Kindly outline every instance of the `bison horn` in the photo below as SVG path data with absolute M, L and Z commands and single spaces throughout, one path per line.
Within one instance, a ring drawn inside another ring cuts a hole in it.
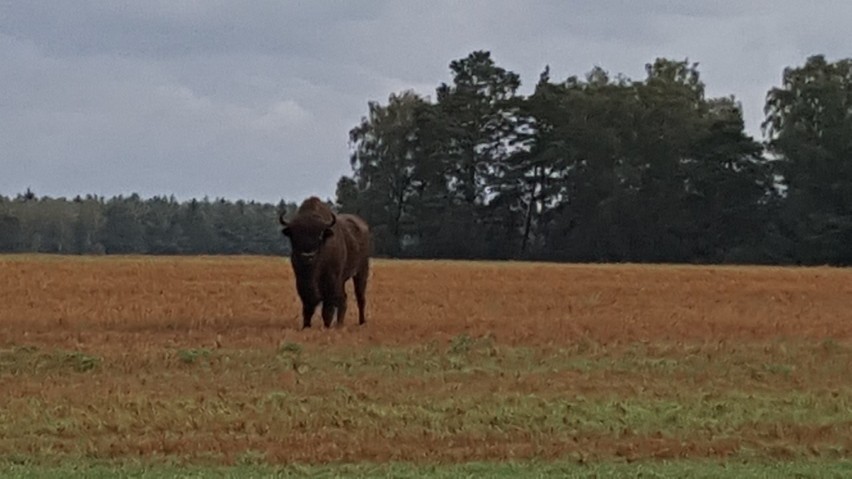
M 330 223 L 328 224 L 327 228 L 330 228 L 336 224 L 336 216 L 333 212 L 332 215 L 332 219 Z
M 282 225 L 286 227 L 288 224 L 286 220 L 284 218 L 285 212 L 282 212 L 279 216 L 279 221 L 281 224 Z

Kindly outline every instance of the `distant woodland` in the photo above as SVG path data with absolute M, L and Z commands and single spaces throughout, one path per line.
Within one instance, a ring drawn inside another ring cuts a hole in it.
M 377 256 L 474 259 L 527 259 L 555 261 L 804 264 L 852 265 L 852 59 L 829 62 L 819 54 L 781 72 L 781 84 L 767 91 L 763 126 L 767 141 L 759 141 L 746 134 L 740 105 L 733 96 L 708 98 L 696 64 L 661 58 L 646 66 L 645 79 L 634 80 L 595 68 L 581 77 L 553 80 L 545 67 L 530 95 L 519 95 L 520 76 L 497 65 L 488 51 L 477 51 L 450 63 L 451 83 L 438 85 L 433 98 L 406 91 L 391 94 L 386 103 L 369 102 L 367 115 L 350 132 L 352 174 L 339 179 L 334 208 L 360 214 L 373 226 Z M 177 202 L 172 196 L 143 199 L 138 196 L 52 198 L 29 191 L 0 196 L 0 251 L 91 254 L 286 254 L 289 246 L 278 230 L 277 216 L 282 210 L 293 211 L 302 198 L 290 198 L 277 204 L 206 199 Z

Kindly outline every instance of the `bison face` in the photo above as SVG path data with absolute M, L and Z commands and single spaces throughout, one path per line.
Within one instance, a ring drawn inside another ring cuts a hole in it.
M 290 241 L 292 250 L 291 257 L 297 258 L 302 262 L 310 264 L 315 260 L 323 245 L 333 234 L 332 226 L 336 223 L 336 216 L 333 216 L 331 223 L 327 223 L 314 217 L 304 218 L 298 218 L 290 223 L 286 222 L 282 217 L 279 218 L 282 225 L 282 234 L 288 237 Z

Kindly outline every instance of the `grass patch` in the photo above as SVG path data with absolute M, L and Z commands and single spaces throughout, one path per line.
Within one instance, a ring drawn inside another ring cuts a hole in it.
M 211 355 L 211 351 L 207 349 L 202 348 L 200 349 L 181 349 L 177 351 L 177 356 L 180 361 L 185 364 L 194 364 L 200 359 L 209 359 Z
M 279 348 L 279 353 L 285 354 L 300 355 L 303 349 L 301 345 L 297 343 L 293 342 L 284 342 Z
M 44 479 L 82 477 L 98 479 L 117 476 L 153 479 L 181 477 L 186 478 L 264 477 L 367 478 L 389 477 L 400 478 L 441 478 L 476 477 L 507 478 L 545 477 L 564 478 L 687 478 L 704 479 L 719 478 L 764 479 L 785 477 L 831 479 L 849 477 L 852 472 L 852 461 L 824 462 L 820 461 L 776 462 L 769 463 L 732 461 L 725 463 L 705 461 L 642 462 L 629 463 L 613 462 L 582 464 L 571 462 L 482 462 L 453 465 L 421 465 L 405 463 L 324 465 L 320 466 L 292 465 L 281 467 L 254 464 L 250 458 L 247 463 L 229 467 L 209 467 L 162 465 L 147 466 L 135 465 L 103 465 L 69 464 L 54 468 L 9 464 L 0 466 L 3 477 L 11 479 L 40 478 Z
M 78 351 L 67 351 L 63 350 L 49 351 L 39 351 L 36 347 L 22 346 L 0 351 L 0 374 L 10 374 L 14 375 L 27 374 L 51 374 L 66 371 L 72 371 L 80 373 L 91 371 L 96 369 L 101 365 L 102 359 L 97 356 Z
M 709 440 L 715 438 L 740 438 L 745 432 L 756 440 L 789 441 L 795 454 L 807 454 L 807 444 L 798 444 L 795 436 L 803 431 L 820 430 L 819 443 L 836 438 L 839 442 L 852 425 L 852 399 L 847 391 L 841 396 L 811 393 L 792 393 L 780 396 L 731 393 L 712 396 L 680 393 L 666 398 L 636 397 L 589 398 L 585 397 L 543 397 L 538 395 L 465 392 L 464 388 L 441 390 L 393 393 L 361 387 L 330 384 L 322 394 L 300 387 L 261 394 L 222 393 L 163 398 L 140 392 L 130 397 L 109 396 L 97 403 L 82 397 L 72 400 L 57 398 L 48 401 L 28 396 L 4 401 L 6 415 L 0 428 L 0 449 L 12 450 L 11 444 L 45 450 L 59 446 L 84 453 L 88 436 L 119 440 L 136 430 L 139 439 L 160 437 L 158 431 L 182 431 L 182 436 L 207 437 L 213 433 L 224 439 L 254 438 L 261 442 L 272 436 L 311 441 L 325 433 L 359 442 L 392 434 L 409 437 L 423 437 L 443 441 L 461 437 L 482 439 L 523 437 L 530 441 L 569 440 L 575 436 L 610 436 L 614 438 L 638 436 Z

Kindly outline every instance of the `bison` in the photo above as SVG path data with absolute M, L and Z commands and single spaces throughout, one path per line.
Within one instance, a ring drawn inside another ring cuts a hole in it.
M 301 204 L 293 218 L 285 221 L 284 212 L 278 217 L 282 227 L 282 234 L 288 237 L 291 245 L 291 263 L 295 276 L 297 292 L 302 302 L 303 328 L 309 328 L 317 305 L 322 302 L 322 319 L 326 328 L 330 328 L 336 308 L 338 326 L 342 326 L 347 308 L 347 296 L 345 290 L 345 282 L 352 278 L 359 312 L 359 325 L 365 324 L 366 290 L 371 250 L 371 233 L 366 221 L 353 214 L 336 214 L 317 197 L 310 197 Z

